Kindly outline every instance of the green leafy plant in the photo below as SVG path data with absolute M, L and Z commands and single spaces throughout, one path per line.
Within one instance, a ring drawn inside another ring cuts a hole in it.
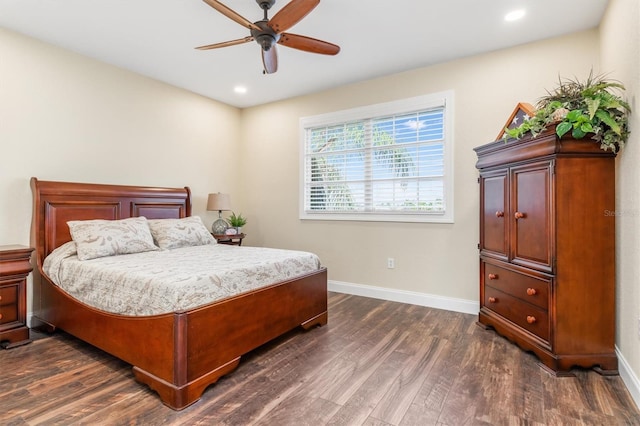
M 584 82 L 575 80 L 559 78 L 559 86 L 540 99 L 536 105 L 537 109 L 534 116 L 512 129 L 505 129 L 505 140 L 509 138 L 520 138 L 530 131 L 534 138 L 550 125 L 556 124 L 555 131 L 559 138 L 569 133 L 576 139 L 581 139 L 589 135 L 594 140 L 600 144 L 601 149 L 616 152 L 623 147 L 628 138 L 628 115 L 631 111 L 628 103 L 617 93 L 625 90 L 624 86 L 619 82 L 607 79 L 601 75 L 594 76 L 592 72 Z
M 228 221 L 231 226 L 236 228 L 244 226 L 247 222 L 246 218 L 245 218 L 240 214 L 236 215 L 233 211 L 230 217 L 229 215 Z

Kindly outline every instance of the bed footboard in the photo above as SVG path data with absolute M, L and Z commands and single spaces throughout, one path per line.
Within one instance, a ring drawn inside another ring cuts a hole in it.
M 327 324 L 327 270 L 323 269 L 317 272 L 229 298 L 213 304 L 184 313 L 178 326 L 175 360 L 176 365 L 174 382 L 165 381 L 137 365 L 133 368 L 136 379 L 158 392 L 163 402 L 173 409 L 180 410 L 197 401 L 208 386 L 214 383 L 222 376 L 232 371 L 238 366 L 241 356 L 277 337 L 297 327 L 306 329 Z

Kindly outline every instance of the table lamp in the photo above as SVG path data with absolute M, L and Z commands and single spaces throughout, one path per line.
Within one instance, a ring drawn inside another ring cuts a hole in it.
M 221 212 L 231 210 L 230 203 L 230 197 L 228 194 L 216 193 L 212 193 L 208 195 L 207 210 L 210 211 L 218 211 L 219 215 L 218 219 L 212 224 L 212 233 L 217 235 L 224 234 L 229 225 L 221 216 Z

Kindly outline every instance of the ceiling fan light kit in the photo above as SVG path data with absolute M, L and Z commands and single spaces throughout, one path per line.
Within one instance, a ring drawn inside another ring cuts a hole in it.
M 251 35 L 240 39 L 233 40 L 196 47 L 200 50 L 208 50 L 256 41 L 261 47 L 261 51 L 265 74 L 276 73 L 278 65 L 276 44 L 308 52 L 329 55 L 335 55 L 340 52 L 340 47 L 335 44 L 309 37 L 284 32 L 297 23 L 315 8 L 321 0 L 292 0 L 270 19 L 268 17 L 268 11 L 274 4 L 276 0 L 256 0 L 256 2 L 264 12 L 263 21 L 251 22 L 223 4 L 216 0 L 202 0 L 207 4 L 232 20 L 249 29 Z

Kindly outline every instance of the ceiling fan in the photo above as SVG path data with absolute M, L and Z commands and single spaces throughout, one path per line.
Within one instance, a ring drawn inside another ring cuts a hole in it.
M 264 69 L 263 73 L 267 74 L 276 73 L 278 66 L 278 59 L 275 43 L 292 48 L 318 54 L 335 55 L 340 52 L 340 47 L 331 43 L 309 37 L 284 32 L 296 24 L 317 6 L 321 0 L 292 0 L 270 19 L 268 19 L 268 11 L 274 4 L 276 0 L 255 0 L 264 12 L 264 19 L 252 23 L 228 7 L 216 0 L 202 0 L 207 4 L 229 18 L 249 29 L 251 35 L 240 39 L 196 47 L 200 50 L 208 50 L 245 43 L 255 40 L 262 48 L 262 58 Z

